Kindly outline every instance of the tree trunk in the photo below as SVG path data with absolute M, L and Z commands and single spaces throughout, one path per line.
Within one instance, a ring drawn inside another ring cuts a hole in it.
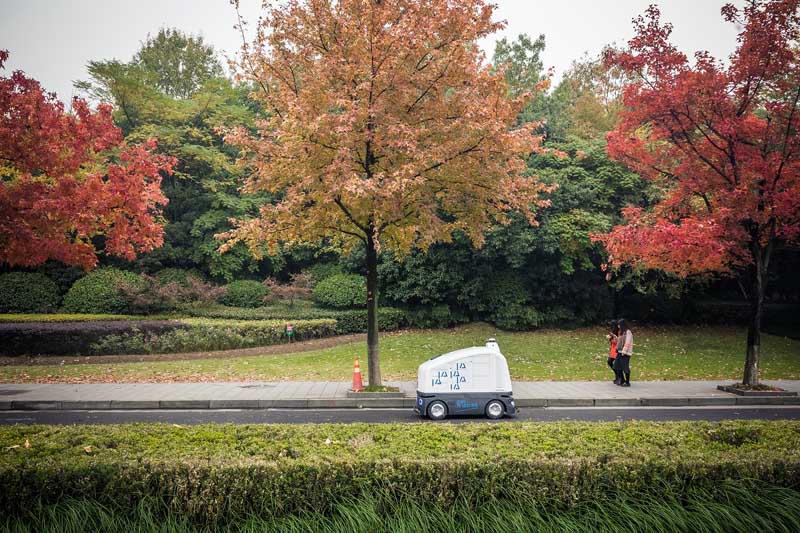
M 763 313 L 763 304 L 766 285 L 766 265 L 769 258 L 767 255 L 766 262 L 759 251 L 754 254 L 754 264 L 751 268 L 751 285 L 748 297 L 750 308 L 750 319 L 748 327 L 746 358 L 742 384 L 753 386 L 759 384 L 759 362 L 761 339 L 761 329 Z
M 382 385 L 382 381 L 379 361 L 378 340 L 378 319 L 377 315 L 378 301 L 377 287 L 378 283 L 377 262 L 377 251 L 373 239 L 373 232 L 367 237 L 366 252 L 367 274 L 367 330 L 368 364 L 368 384 L 378 386 Z

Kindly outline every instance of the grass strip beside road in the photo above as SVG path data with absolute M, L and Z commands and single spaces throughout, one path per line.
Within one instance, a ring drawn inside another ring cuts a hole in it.
M 581 511 L 599 513 L 621 499 L 626 512 L 610 523 L 617 527 L 632 519 L 636 530 L 648 530 L 648 506 L 663 502 L 656 515 L 674 525 L 710 512 L 723 521 L 718 504 L 755 494 L 778 499 L 750 517 L 754 531 L 773 530 L 771 518 L 782 524 L 798 510 L 797 495 L 788 491 L 800 484 L 800 421 L 730 421 L 720 422 L 537 423 L 448 425 L 442 424 L 207 425 L 186 427 L 162 424 L 136 424 L 120 426 L 17 426 L 0 428 L 0 506 L 5 512 L 5 524 L 42 530 L 48 520 L 77 523 L 98 519 L 97 509 L 104 509 L 109 520 L 144 520 L 143 509 L 159 520 L 174 519 L 175 523 L 215 528 L 254 519 L 253 525 L 321 524 L 321 532 L 362 511 L 368 525 L 378 516 L 396 516 L 406 524 L 459 509 L 467 515 L 451 515 L 447 532 L 469 520 L 473 531 L 504 529 L 486 525 L 484 520 L 504 520 L 504 510 L 519 509 L 515 519 L 549 522 L 565 516 L 580 521 Z M 703 502 L 711 505 L 681 516 L 678 523 L 662 515 L 678 513 L 682 503 L 688 511 Z M 732 507 L 751 511 L 757 501 Z M 588 523 L 603 523 L 597 513 Z
M 454 349 L 483 344 L 488 337 L 496 337 L 507 359 L 513 380 L 607 380 L 612 375 L 606 364 L 608 346 L 603 328 L 584 328 L 573 330 L 541 330 L 529 332 L 504 332 L 487 324 L 477 323 L 446 330 L 410 330 L 381 334 L 380 352 L 382 372 L 385 380 L 415 380 L 418 365 L 431 357 Z M 352 378 L 353 359 L 360 357 L 366 373 L 366 342 L 360 341 L 307 352 L 269 354 L 263 357 L 255 356 L 177 361 L 113 362 L 96 365 L 38 365 L 0 367 L 0 382 L 171 382 L 194 381 L 346 381 Z M 744 328 L 714 327 L 660 326 L 635 329 L 635 352 L 631 362 L 633 381 L 664 380 L 739 379 L 743 368 L 746 334 Z M 763 334 L 760 369 L 762 379 L 800 379 L 800 340 Z
M 734 461 L 759 458 L 762 454 L 800 462 L 800 421 L 634 422 L 566 422 L 501 424 L 481 423 L 457 425 L 430 423 L 399 424 L 282 424 L 254 425 L 210 424 L 188 426 L 152 423 L 119 425 L 29 426 L 0 426 L 0 468 L 17 468 L 40 465 L 63 465 L 84 466 L 133 462 L 230 464 L 294 461 L 324 463 L 339 461 L 417 461 L 421 460 L 488 461 L 542 459 L 571 462 L 576 460 L 603 461 L 620 460 L 643 461 L 681 459 L 691 464 L 713 458 Z
M 532 504 L 520 505 L 494 500 L 469 507 L 462 504 L 447 507 L 406 500 L 388 507 L 372 497 L 337 505 L 331 513 L 312 512 L 278 518 L 261 517 L 256 514 L 203 531 L 215 532 L 330 533 L 373 533 L 407 531 L 421 531 L 447 533 L 566 532 L 601 531 L 611 533 L 637 531 L 795 531 L 800 510 L 800 491 L 766 484 L 746 484 L 729 482 L 712 489 L 691 489 L 682 495 L 666 491 L 655 497 L 609 494 L 567 509 L 553 511 Z M 9 517 L 4 525 L 0 521 L 0 531 L 47 533 L 82 533 L 88 531 L 103 531 L 107 533 L 129 533 L 133 531 L 160 531 L 166 533 L 194 533 L 198 528 L 179 513 L 162 513 L 160 504 L 144 503 L 129 513 L 114 511 L 91 501 L 73 500 L 50 506 L 24 517 Z

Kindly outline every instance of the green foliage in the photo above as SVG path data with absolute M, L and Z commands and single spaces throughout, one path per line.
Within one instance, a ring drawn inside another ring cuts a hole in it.
M 51 311 L 57 308 L 61 300 L 58 287 L 53 281 L 43 274 L 20 272 L 13 272 L 0 275 L 0 313 L 17 313 L 44 312 Z
M 268 295 L 268 290 L 264 284 L 251 280 L 242 280 L 229 283 L 226 287 L 226 291 L 219 298 L 219 302 L 225 305 L 235 307 L 254 308 L 263 306 L 265 297 Z
M 214 236 L 231 229 L 230 219 L 255 216 L 260 206 L 270 199 L 265 195 L 246 195 L 238 191 L 245 171 L 234 163 L 239 152 L 225 144 L 221 129 L 236 126 L 252 128 L 261 110 L 248 96 L 249 87 L 235 85 L 223 76 L 213 50 L 198 37 L 184 35 L 180 31 L 165 29 L 147 40 L 132 62 L 93 61 L 87 66 L 92 80 L 78 83 L 78 87 L 96 99 L 116 103 L 115 120 L 129 141 L 136 142 L 153 137 L 158 139 L 158 150 L 179 159 L 174 174 L 162 180 L 162 189 L 170 200 L 165 209 L 165 242 L 162 247 L 137 259 L 136 268 L 149 272 L 155 272 L 165 267 L 197 268 L 206 276 L 231 281 L 257 271 L 265 276 L 282 267 L 282 256 L 256 262 L 244 246 L 236 246 L 227 254 L 219 254 L 220 241 Z
M 66 265 L 57 261 L 51 260 L 41 265 L 36 268 L 36 272 L 46 276 L 58 286 L 59 295 L 62 296 L 66 293 L 75 281 L 87 273 L 80 268 Z
M 311 266 L 308 270 L 308 272 L 314 284 L 316 284 L 325 279 L 337 274 L 342 274 L 343 272 L 342 266 L 338 263 L 334 262 L 319 262 Z
M 449 327 L 459 323 L 467 322 L 467 318 L 462 314 L 452 312 L 449 306 L 445 304 L 430 306 L 423 306 L 406 309 L 406 319 L 409 327 L 420 328 L 438 328 Z
M 243 516 L 277 517 L 312 512 L 330 515 L 340 504 L 378 497 L 387 510 L 406 501 L 424 502 L 446 508 L 461 504 L 473 509 L 496 500 L 545 512 L 561 512 L 618 495 L 639 501 L 681 501 L 700 490 L 709 494 L 733 483 L 742 497 L 766 483 L 780 487 L 795 487 L 800 481 L 800 427 L 797 422 L 732 421 L 719 423 L 697 422 L 556 423 L 482 424 L 347 424 L 271 425 L 267 434 L 263 426 L 206 425 L 181 427 L 159 424 L 129 426 L 5 426 L 0 429 L 0 484 L 6 489 L 0 493 L 0 504 L 7 516 L 22 517 L 69 497 L 93 502 L 121 512 L 131 512 L 145 499 L 160 504 L 162 512 L 174 513 L 199 526 L 221 526 Z M 718 438 L 719 433 L 746 434 L 753 437 L 732 443 Z M 795 507 L 779 516 L 790 517 Z M 780 509 L 778 502 L 768 508 Z
M 153 317 L 146 317 L 130 315 L 92 314 L 69 314 L 60 313 L 56 314 L 0 314 L 0 323 L 18 323 L 41 322 L 45 323 L 50 322 L 74 322 L 97 321 L 132 320 L 142 320 Z
M 366 306 L 366 283 L 363 276 L 352 274 L 335 274 L 324 279 L 317 283 L 313 290 L 314 301 L 319 305 L 330 308 L 339 309 L 343 309 Z
M 367 314 L 366 309 L 353 309 L 339 310 L 297 306 L 275 305 L 249 309 L 220 306 L 196 305 L 183 307 L 183 311 L 193 316 L 201 317 L 240 320 L 308 320 L 328 318 L 336 320 L 336 334 L 362 333 L 366 331 L 367 321 Z M 383 331 L 395 330 L 409 325 L 407 311 L 401 309 L 381 306 L 378 310 L 378 321 L 379 329 Z
M 545 79 L 541 54 L 545 48 L 545 36 L 540 34 L 536 40 L 525 34 L 521 34 L 511 43 L 505 36 L 496 42 L 492 64 L 497 68 L 504 68 L 504 74 L 509 87 L 510 96 L 516 97 L 526 92 L 536 93 L 537 85 Z M 547 101 L 546 95 L 540 91 L 521 113 L 518 119 L 519 123 L 528 123 L 538 118 Z
M 124 336 L 133 332 L 156 336 L 172 330 L 186 328 L 186 325 L 176 321 L 162 320 L 139 320 L 135 321 L 119 320 L 90 320 L 79 322 L 66 322 L 60 321 L 46 322 L 0 323 L 0 354 L 4 356 L 37 355 L 87 355 L 93 353 L 91 345 L 109 336 Z
M 212 46 L 205 44 L 202 36 L 189 36 L 176 29 L 161 28 L 156 36 L 149 36 L 135 56 L 134 62 L 153 75 L 156 86 L 166 94 L 179 98 L 188 98 L 201 88 L 208 80 L 223 76 L 223 70 Z
M 158 281 L 161 285 L 166 285 L 170 283 L 176 283 L 182 286 L 187 286 L 191 277 L 202 279 L 197 272 L 190 270 L 178 268 L 166 268 L 158 271 L 155 276 Z
M 141 279 L 134 273 L 109 267 L 102 267 L 75 282 L 64 297 L 63 310 L 68 313 L 109 314 L 124 314 L 129 312 L 128 302 L 120 289 L 120 284 L 138 285 L 142 283 Z
M 366 332 L 367 328 L 367 314 L 366 310 L 337 310 L 333 316 L 336 320 L 336 329 L 338 334 L 361 333 Z M 391 331 L 399 329 L 407 325 L 406 315 L 404 310 L 386 307 L 380 307 L 377 314 L 378 329 L 382 331 Z
M 90 353 L 101 355 L 153 353 L 163 353 L 222 350 L 272 345 L 288 341 L 285 331 L 286 321 L 280 320 L 238 321 L 234 320 L 184 319 L 179 322 L 189 327 L 159 332 L 146 332 L 133 328 L 127 332 L 104 337 L 91 344 Z M 337 333 L 335 320 L 328 319 L 293 321 L 295 340 L 305 340 L 331 336 Z

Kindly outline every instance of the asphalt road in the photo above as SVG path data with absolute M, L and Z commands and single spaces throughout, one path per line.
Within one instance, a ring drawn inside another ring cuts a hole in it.
M 205 409 L 201 410 L 160 410 L 36 411 L 0 411 L 0 424 L 116 424 L 140 422 L 157 422 L 181 424 L 222 423 L 250 424 L 255 423 L 292 423 L 417 422 L 426 421 L 409 409 L 319 409 L 216 410 Z M 496 423 L 513 423 L 519 421 L 552 421 L 569 420 L 592 421 L 642 420 L 654 421 L 691 420 L 717 421 L 733 419 L 800 420 L 800 406 L 767 406 L 759 407 L 739 406 L 734 407 L 681 407 L 559 408 L 523 408 L 515 419 L 506 418 Z M 457 423 L 488 422 L 480 417 L 457 417 L 446 421 Z

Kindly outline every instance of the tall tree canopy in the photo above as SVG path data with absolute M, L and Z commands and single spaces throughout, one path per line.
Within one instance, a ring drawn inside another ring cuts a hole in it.
M 259 123 L 259 137 L 239 130 L 229 138 L 246 152 L 244 162 L 255 169 L 247 190 L 281 194 L 280 201 L 264 207 L 259 218 L 243 222 L 227 236 L 231 243 L 246 241 L 256 252 L 265 241 L 271 247 L 332 240 L 347 250 L 362 242 L 366 249 L 369 383 L 381 384 L 377 337 L 377 255 L 382 248 L 405 253 L 415 247 L 426 248 L 460 230 L 476 244 L 483 243 L 485 227 L 494 221 L 508 222 L 508 211 L 522 211 L 532 222 L 542 187 L 534 178 L 523 176 L 525 158 L 540 145 L 532 124 L 509 130 L 530 95 L 510 99 L 503 74 L 487 66 L 476 41 L 502 26 L 491 20 L 493 8 L 482 0 L 468 0 L 456 3 L 444 0 L 377 2 L 373 0 L 292 0 L 277 8 L 266 6 L 254 44 L 244 47 L 241 68 L 245 76 L 261 87 L 260 98 L 273 116 Z
M 160 189 L 161 173 L 170 174 L 174 162 L 171 158 L 153 154 L 155 142 L 150 139 L 134 146 L 123 142 L 120 130 L 113 124 L 110 105 L 101 104 L 94 113 L 84 100 L 73 99 L 71 113 L 66 113 L 62 104 L 53 93 L 46 93 L 37 81 L 29 78 L 22 71 L 15 71 L 10 78 L 0 77 L 0 261 L 12 266 L 34 266 L 51 259 L 89 269 L 97 263 L 95 238 L 103 235 L 105 253 L 133 259 L 137 253 L 152 250 L 163 243 L 160 207 L 167 202 Z M 8 56 L 8 52 L 0 50 L 0 70 Z
M 238 189 L 246 170 L 235 164 L 237 149 L 224 143 L 220 128 L 238 125 L 251 130 L 259 113 L 258 105 L 247 97 L 248 86 L 238 86 L 220 75 L 221 66 L 209 47 L 205 47 L 199 37 L 188 36 L 177 30 L 161 30 L 157 37 L 150 38 L 129 63 L 112 60 L 91 61 L 88 65 L 90 80 L 78 83 L 78 87 L 94 98 L 116 103 L 114 118 L 130 142 L 156 136 L 159 140 L 159 151 L 177 158 L 173 175 L 163 182 L 162 189 L 170 201 L 163 213 L 166 220 L 164 246 L 140 258 L 138 266 L 150 270 L 167 266 L 198 269 L 211 276 L 230 280 L 247 275 L 261 268 L 243 244 L 224 256 L 218 253 L 219 242 L 213 236 L 232 228 L 228 220 L 257 214 L 258 206 L 264 202 L 263 195 L 242 195 Z
M 179 98 L 188 98 L 200 89 L 206 81 L 223 75 L 222 67 L 212 46 L 205 44 L 202 36 L 187 35 L 179 30 L 163 28 L 154 36 L 149 36 L 133 59 L 134 63 L 153 76 L 156 86 L 166 94 Z
M 768 268 L 775 246 L 797 242 L 800 235 L 800 110 L 800 56 L 797 45 L 800 34 L 800 0 L 752 0 L 741 10 L 729 4 L 721 9 L 725 20 L 742 25 L 737 47 L 726 66 L 705 52 L 697 53 L 692 63 L 668 41 L 673 26 L 661 23 L 659 10 L 653 6 L 634 22 L 637 35 L 629 42 L 629 50 L 608 55 L 608 65 L 621 67 L 637 79 L 625 87 L 621 122 L 608 138 L 608 153 L 655 183 L 663 190 L 662 200 L 651 209 L 630 206 L 625 213 L 626 223 L 602 237 L 614 266 L 627 263 L 665 270 L 683 276 L 707 271 L 739 276 L 752 309 L 743 382 L 749 385 L 757 384 L 761 325 Z

